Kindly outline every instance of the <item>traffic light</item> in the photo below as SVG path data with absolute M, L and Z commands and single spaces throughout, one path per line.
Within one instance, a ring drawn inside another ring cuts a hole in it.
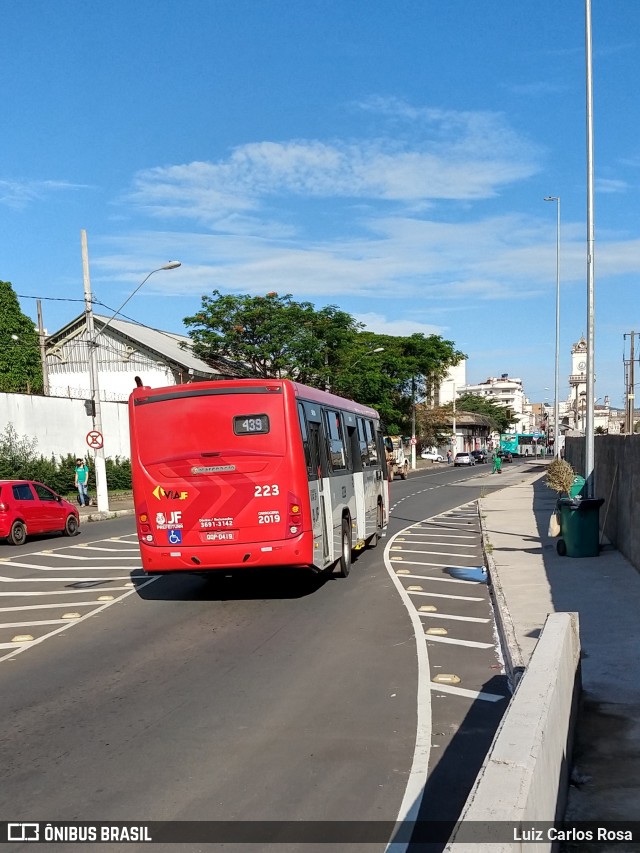
M 84 401 L 85 410 L 87 415 L 91 417 L 95 417 L 96 412 L 95 401 L 91 399 Z

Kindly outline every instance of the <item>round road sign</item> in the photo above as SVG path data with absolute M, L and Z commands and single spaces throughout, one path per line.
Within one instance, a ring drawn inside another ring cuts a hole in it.
M 103 437 L 101 433 L 97 430 L 93 430 L 88 432 L 86 438 L 86 442 L 90 448 L 95 449 L 99 449 L 103 447 Z

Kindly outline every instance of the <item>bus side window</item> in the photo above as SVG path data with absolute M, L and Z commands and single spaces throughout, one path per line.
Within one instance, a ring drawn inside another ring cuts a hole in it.
M 309 478 L 315 474 L 311 459 L 311 454 L 307 424 L 304 409 L 301 403 L 297 403 L 298 412 L 298 416 L 304 452 L 306 466 Z
M 330 464 L 333 471 L 347 469 L 347 459 L 342 426 L 342 422 L 340 413 L 334 410 L 325 410 L 325 423 L 327 434 Z
M 376 437 L 372 421 L 369 420 L 365 421 L 366 429 L 367 441 L 370 463 L 370 465 L 377 465 L 377 458 L 378 460 Z
M 357 418 L 358 440 L 360 451 L 360 455 L 363 467 L 367 467 L 370 463 L 365 421 L 361 417 Z

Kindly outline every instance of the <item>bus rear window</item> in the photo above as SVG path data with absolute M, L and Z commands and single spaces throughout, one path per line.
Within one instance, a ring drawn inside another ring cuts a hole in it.
M 267 434 L 270 432 L 269 417 L 265 414 L 257 414 L 255 415 L 247 415 L 235 416 L 233 420 L 233 427 L 235 435 L 244 435 Z

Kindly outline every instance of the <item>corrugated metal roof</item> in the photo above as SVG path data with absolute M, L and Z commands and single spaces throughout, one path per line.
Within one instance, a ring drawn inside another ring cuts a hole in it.
M 188 336 L 162 331 L 118 318 L 112 319 L 104 315 L 94 314 L 94 322 L 96 334 L 108 324 L 107 336 L 111 330 L 118 335 L 122 335 L 146 349 L 156 352 L 165 359 L 192 371 L 196 374 L 213 377 L 224 375 L 233 375 L 232 368 L 224 372 L 209 365 L 194 355 L 190 347 L 191 341 Z M 47 343 L 54 342 L 56 338 L 62 337 L 71 330 L 74 325 L 85 317 L 82 313 L 64 327 L 47 338 Z M 181 348 L 180 343 L 187 344 L 187 348 Z

